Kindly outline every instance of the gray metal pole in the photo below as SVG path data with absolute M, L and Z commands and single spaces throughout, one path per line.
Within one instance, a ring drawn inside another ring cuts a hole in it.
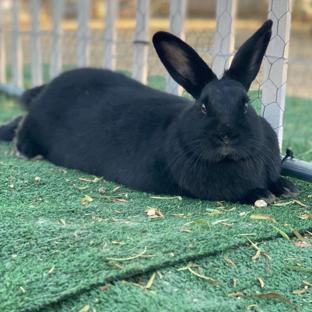
M 282 172 L 281 170 L 282 175 L 285 175 L 293 177 L 310 182 L 312 182 L 312 163 L 310 162 L 303 161 L 296 159 L 287 159 L 283 162 L 282 167 Z

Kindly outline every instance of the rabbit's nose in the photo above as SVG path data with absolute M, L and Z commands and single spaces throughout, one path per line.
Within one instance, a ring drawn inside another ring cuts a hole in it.
M 228 145 L 230 142 L 229 137 L 226 135 L 224 135 L 222 139 L 223 143 L 226 145 Z

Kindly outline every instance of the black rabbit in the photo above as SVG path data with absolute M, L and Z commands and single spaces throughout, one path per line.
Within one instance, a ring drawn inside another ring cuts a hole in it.
M 194 97 L 195 101 L 155 90 L 123 75 L 108 70 L 85 68 L 65 72 L 46 85 L 26 91 L 22 99 L 29 111 L 20 124 L 17 133 L 17 150 L 28 158 L 40 155 L 55 164 L 88 172 L 142 191 L 158 193 L 184 195 L 201 199 L 237 201 L 244 203 L 252 203 L 259 199 L 271 202 L 275 195 L 294 195 L 297 191 L 294 185 L 280 176 L 281 161 L 276 134 L 266 120 L 259 116 L 249 103 L 247 92 L 259 69 L 271 36 L 272 21 L 268 20 L 250 39 L 243 44 L 236 54 L 229 69 L 220 80 L 192 48 L 178 38 L 166 32 L 159 32 L 154 35 L 153 42 L 159 57 L 172 77 Z M 5 125 L 6 129 L 12 130 L 15 126 Z

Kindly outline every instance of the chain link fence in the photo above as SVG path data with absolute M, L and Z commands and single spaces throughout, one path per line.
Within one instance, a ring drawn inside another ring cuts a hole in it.
M 150 42 L 153 33 L 158 30 L 167 30 L 185 39 L 203 58 L 220 77 L 229 64 L 235 51 L 261 24 L 267 15 L 274 20 L 273 36 L 260 72 L 251 89 L 250 97 L 257 107 L 261 101 L 263 105 L 259 110 L 270 122 L 277 132 L 282 143 L 284 104 L 285 95 L 307 99 L 312 98 L 312 51 L 311 47 L 312 31 L 311 23 L 295 20 L 291 22 L 292 0 L 269 0 L 264 2 L 268 5 L 267 12 L 261 12 L 261 20 L 252 15 L 247 19 L 241 19 L 239 13 L 243 3 L 248 10 L 248 4 L 242 0 L 221 0 L 209 1 L 211 9 L 215 11 L 217 19 L 211 13 L 194 14 L 195 2 L 202 6 L 202 1 L 172 0 L 151 1 L 147 0 L 100 0 L 57 0 L 51 1 L 29 0 L 2 0 L 0 6 L 0 88 L 15 93 L 21 92 L 22 88 L 39 84 L 52 78 L 64 70 L 78 66 L 87 66 L 104 67 L 122 71 L 145 83 L 149 83 L 156 87 L 165 89 L 170 92 L 177 93 L 182 92 L 167 75 Z M 311 153 L 311 137 L 308 132 L 303 142 L 306 146 L 305 155 Z M 312 10 L 312 3 L 307 0 L 303 0 L 304 5 Z M 297 120 L 289 129 L 295 129 L 295 124 L 301 121 Z

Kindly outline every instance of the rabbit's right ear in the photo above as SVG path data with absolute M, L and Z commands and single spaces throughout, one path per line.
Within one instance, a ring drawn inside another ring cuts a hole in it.
M 205 85 L 214 79 L 218 79 L 209 67 L 196 52 L 196 51 L 179 38 L 169 33 L 161 31 L 156 33 L 153 37 L 153 44 L 160 59 L 173 79 L 195 98 L 198 98 Z

